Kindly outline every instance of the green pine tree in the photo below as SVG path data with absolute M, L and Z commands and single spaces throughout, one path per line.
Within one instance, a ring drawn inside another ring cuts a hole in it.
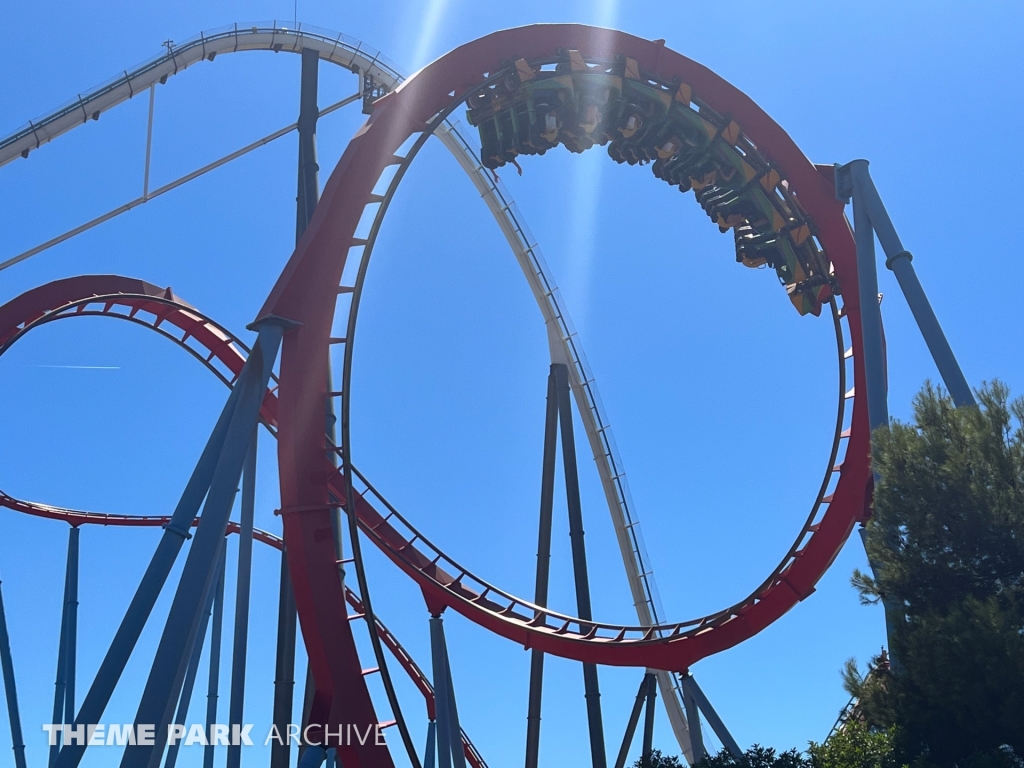
M 867 546 L 878 581 L 858 571 L 852 580 L 866 603 L 885 600 L 906 616 L 894 629 L 892 654 L 897 662 L 890 675 L 860 682 L 862 720 L 877 729 L 898 722 L 904 751 L 940 765 L 961 764 L 972 755 L 987 755 L 998 762 L 1007 753 L 997 751 L 1004 744 L 1024 756 L 1024 427 L 1024 399 L 1010 403 L 1008 388 L 997 382 L 978 391 L 980 408 L 954 408 L 950 398 L 928 384 L 914 400 L 914 424 L 895 423 L 875 432 L 876 468 L 881 478 L 875 490 L 874 518 L 868 524 Z M 855 666 L 845 674 L 847 683 L 858 683 Z

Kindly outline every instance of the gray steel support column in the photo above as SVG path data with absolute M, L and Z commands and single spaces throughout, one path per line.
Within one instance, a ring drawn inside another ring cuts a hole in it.
M 290 745 L 287 739 L 287 727 L 290 723 L 293 708 L 296 635 L 296 608 L 291 584 L 286 551 L 282 549 L 279 601 L 276 666 L 274 687 L 273 722 L 284 739 L 284 743 L 272 742 L 270 768 L 288 768 L 290 761 Z
M 733 756 L 738 757 L 743 754 L 741 749 L 692 675 L 685 675 L 682 684 L 685 690 L 689 692 L 698 708 L 703 713 L 716 736 Z
M 71 577 L 71 535 L 69 532 L 69 542 L 64 591 L 62 606 L 62 616 L 59 639 L 57 668 L 53 709 L 51 723 L 64 723 L 65 694 L 67 673 L 66 668 L 68 606 Z M 57 743 L 49 748 L 48 766 L 53 767 L 61 748 L 62 735 L 58 735 Z
M 209 673 L 207 695 L 206 728 L 209 734 L 211 725 L 217 722 L 217 716 L 219 692 L 220 662 L 222 639 L 222 634 L 226 565 L 226 545 L 222 551 L 220 564 L 218 569 L 213 608 L 209 666 Z M 215 753 L 215 745 L 209 744 L 204 749 L 204 768 L 213 768 Z
M 567 367 L 563 364 L 553 364 L 552 369 L 555 376 L 561 432 L 563 460 L 577 603 L 578 617 L 586 622 L 592 620 L 592 613 L 586 557 L 572 414 Z M 593 768 L 606 768 L 606 760 L 597 666 L 584 663 L 583 668 L 592 760 Z
M 239 387 L 232 390 L 225 406 L 168 524 L 164 528 L 162 537 L 78 713 L 77 722 L 92 724 L 102 722 L 102 715 L 185 540 L 191 537 L 189 529 L 209 488 L 239 394 Z M 56 763 L 56 768 L 76 768 L 84 754 L 87 745 L 71 744 L 61 750 Z
M 299 762 L 300 766 L 307 746 L 303 741 L 301 734 L 305 734 L 305 730 L 309 723 L 313 701 L 316 692 L 315 681 L 311 665 L 307 659 L 304 689 L 302 715 L 301 722 L 299 754 Z
M 856 244 L 860 315 L 869 422 L 872 431 L 880 426 L 888 425 L 887 390 L 884 344 L 883 340 L 880 308 L 878 302 L 878 288 L 875 249 L 875 237 L 866 200 L 856 193 L 861 178 L 867 173 L 867 160 L 855 160 L 848 164 L 854 187 L 853 206 L 854 230 Z
M 688 722 L 693 752 L 693 761 L 695 765 L 706 757 L 706 753 L 700 721 L 700 712 L 691 688 L 686 683 L 686 677 L 684 677 L 683 692 L 683 699 L 686 716 Z
M 303 49 L 301 53 L 300 110 L 297 124 L 299 140 L 299 162 L 296 231 L 296 240 L 300 239 L 311 219 L 319 197 L 318 167 L 315 132 L 319 113 L 317 101 L 319 60 L 317 51 L 312 49 Z
M 234 387 L 240 392 L 209 489 L 198 529 L 190 547 L 135 719 L 135 724 L 154 724 L 155 730 L 154 745 L 128 745 L 121 761 L 121 768 L 154 768 L 166 740 L 166 732 L 183 679 L 188 653 L 197 631 L 202 602 L 215 576 L 216 557 L 223 538 L 262 402 L 287 322 L 273 317 L 259 323 L 259 335 Z
M 435 700 L 438 768 L 452 768 L 451 724 L 451 715 L 449 707 L 447 661 L 443 639 L 443 619 L 439 615 L 429 618 L 431 648 L 433 685 Z
M 655 676 L 649 673 L 645 677 L 647 684 L 644 731 L 642 745 L 642 768 L 650 768 L 652 749 L 657 688 Z
M 214 583 L 208 594 L 199 632 L 194 643 L 192 651 L 178 704 L 177 712 L 174 722 L 180 725 L 185 725 L 197 675 L 208 626 L 217 590 Z M 169 745 L 163 768 L 175 768 L 180 746 L 180 740 L 173 745 Z M 225 557 L 226 541 L 221 550 L 221 558 Z
M 65 667 L 64 722 L 70 723 L 75 721 L 76 709 L 76 694 L 75 690 L 77 659 L 77 627 L 79 571 L 80 531 L 79 527 L 72 527 L 69 533 L 66 592 L 66 613 L 67 619 L 65 645 Z
M 870 222 L 886 255 L 886 266 L 894 272 L 945 385 L 957 407 L 977 405 L 974 396 L 911 264 L 913 256 L 904 248 L 870 175 L 867 161 L 854 161 L 857 165 L 851 164 L 851 174 L 853 185 L 854 206 L 860 201 L 867 210 Z
M 320 745 L 307 745 L 298 761 L 297 768 L 319 768 L 325 761 L 327 754 L 326 750 Z
M 232 664 L 231 691 L 229 705 L 229 724 L 244 725 L 244 698 L 252 559 L 258 426 L 253 426 L 242 477 L 241 508 L 237 572 Z M 240 768 L 241 744 L 231 744 L 228 748 L 226 768 Z
M 26 768 L 25 751 L 13 664 L 5 610 L 2 593 L 0 588 L 0 671 L 2 669 L 15 763 L 16 768 Z
M 613 768 L 624 768 L 635 733 L 636 728 L 647 697 L 650 673 L 647 673 L 641 680 L 617 757 Z
M 451 671 L 450 659 L 447 649 L 446 641 L 443 629 L 443 624 L 439 623 L 440 631 L 440 640 L 443 652 L 445 671 L 445 679 L 447 687 L 447 699 L 449 716 L 450 742 L 452 754 L 452 763 L 455 768 L 466 768 L 466 762 L 462 738 L 462 732 L 458 712 L 455 691 Z
M 555 375 L 553 369 L 548 376 L 545 422 L 538 543 L 534 604 L 543 607 L 547 604 L 549 581 L 551 539 L 558 431 L 558 400 Z M 538 768 L 543 680 L 544 653 L 534 648 L 531 657 L 531 663 L 527 723 L 526 757 L 525 768 Z
M 428 725 L 425 753 L 423 763 L 423 768 L 435 768 L 436 760 L 436 720 L 429 720 Z

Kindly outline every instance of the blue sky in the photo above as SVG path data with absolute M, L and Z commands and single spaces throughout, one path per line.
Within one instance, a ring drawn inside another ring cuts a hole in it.
M 696 206 L 639 170 L 610 164 L 597 150 L 580 157 L 559 151 L 523 162 L 524 176 L 501 173 L 547 257 L 583 341 L 621 450 L 667 613 L 678 620 L 726 606 L 759 584 L 791 544 L 824 471 L 835 404 L 836 372 L 828 321 L 796 315 L 772 276 L 735 265 L 730 244 Z M 816 163 L 865 158 L 971 385 L 997 376 L 1024 395 L 1024 364 L 1016 334 L 1022 320 L 1021 155 L 1013 147 L 1024 126 L 1019 75 L 1024 66 L 1020 3 L 848 4 L 740 2 L 718 10 L 687 3 L 553 2 L 482 3 L 465 0 L 348 4 L 299 1 L 298 19 L 364 40 L 410 72 L 456 45 L 502 27 L 549 21 L 598 22 L 656 39 L 719 72 L 765 108 Z M 498 229 L 454 160 L 436 143 L 424 149 L 395 199 L 370 270 L 355 366 L 354 460 L 379 488 L 433 539 L 479 574 L 521 595 L 531 595 L 547 360 L 541 317 Z M 162 515 L 172 509 L 226 396 L 224 388 L 182 351 L 136 327 L 96 318 L 41 328 L 0 359 L 0 488 L 16 496 L 99 511 Z M 166 286 L 240 334 L 251 321 L 293 247 L 296 145 L 290 136 L 0 275 L 0 303 L 59 276 L 113 271 Z M 759 636 L 693 669 L 739 742 L 788 748 L 824 738 L 845 700 L 837 670 L 849 655 L 865 660 L 885 641 L 880 610 L 859 606 L 848 575 L 866 564 L 858 541 L 852 539 L 812 596 Z M 237 21 L 293 19 L 293 2 L 7 3 L 3 11 L 9 33 L 0 54 L 0 135 L 160 52 L 160 44 Z M 0 262 L 141 193 L 147 103 L 138 98 L 0 171 Z M 251 52 L 198 66 L 157 88 L 152 184 L 158 186 L 295 120 L 300 60 L 294 56 Z M 0 565 L 31 763 L 41 762 L 52 693 L 66 534 L 64 526 L 0 511 Z M 528 660 L 525 652 L 454 616 L 447 623 L 463 723 L 493 767 L 522 761 Z M 83 694 L 158 538 L 155 531 L 86 528 L 83 532 L 79 688 Z M 593 464 L 581 453 L 584 511 L 596 618 L 629 621 L 630 598 Z M 582 765 L 588 759 L 580 666 L 551 660 L 543 721 L 542 764 Z M 903 418 L 923 381 L 937 375 L 890 272 L 880 274 L 889 357 L 891 414 Z M 247 721 L 269 723 L 276 613 L 277 554 L 256 547 Z M 417 590 L 376 553 L 369 553 L 370 576 L 380 615 L 424 666 L 428 657 L 427 615 Z M 614 756 L 640 675 L 638 670 L 601 671 L 608 749 Z M 150 623 L 106 720 L 130 722 L 162 621 Z M 557 507 L 551 604 L 571 611 L 574 604 L 565 505 Z M 362 119 L 356 108 L 322 119 L 318 138 L 323 181 Z M 278 532 L 274 447 L 262 435 L 257 525 Z M 321 106 L 355 91 L 354 75 L 321 65 Z M 420 701 L 404 681 L 400 689 L 418 740 L 425 728 Z M 675 752 L 666 720 L 659 716 L 655 745 Z M 109 758 L 94 749 L 82 765 L 104 765 Z M 0 729 L 0 755 L 10 755 L 6 721 Z M 185 750 L 179 765 L 194 766 L 200 756 Z

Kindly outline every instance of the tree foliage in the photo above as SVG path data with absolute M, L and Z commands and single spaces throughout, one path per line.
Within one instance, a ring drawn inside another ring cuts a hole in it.
M 876 728 L 898 723 L 903 751 L 940 765 L 962 764 L 972 755 L 989 755 L 989 760 L 1003 760 L 1002 744 L 1024 756 L 1024 427 L 1024 399 L 1010 403 L 1008 389 L 997 382 L 978 391 L 980 408 L 955 408 L 948 397 L 928 384 L 914 400 L 914 424 L 895 423 L 875 434 L 875 465 L 880 477 L 875 489 L 874 517 L 867 526 L 867 549 L 878 579 L 856 572 L 853 580 L 865 603 L 884 598 L 897 614 L 892 640 L 893 672 L 872 682 L 860 681 L 864 721 Z M 847 669 L 846 683 L 859 682 Z
M 658 749 L 652 749 L 649 761 L 646 766 L 643 763 L 642 758 L 638 758 L 633 765 L 634 768 L 684 768 L 684 764 L 677 756 L 665 755 Z
M 695 768 L 812 768 L 808 759 L 804 754 L 794 749 L 778 753 L 774 749 L 755 745 L 737 757 L 724 748 L 718 754 L 706 756 Z
M 876 730 L 855 720 L 848 723 L 842 730 L 838 731 L 823 744 L 810 743 L 808 751 L 812 768 L 899 768 L 901 764 L 897 757 L 897 750 L 895 742 L 896 729 Z

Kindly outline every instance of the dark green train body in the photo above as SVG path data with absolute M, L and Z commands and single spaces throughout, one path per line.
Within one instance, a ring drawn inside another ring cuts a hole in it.
M 469 122 L 480 130 L 482 165 L 493 170 L 516 161 L 517 156 L 542 154 L 559 144 L 578 154 L 596 145 L 607 146 L 608 155 L 621 164 L 650 165 L 655 176 L 684 192 L 693 191 L 699 204 L 723 233 L 733 229 L 737 261 L 751 268 L 765 265 L 774 269 L 799 313 L 819 315 L 822 305 L 838 292 L 827 257 L 817 245 L 812 226 L 779 173 L 742 134 L 738 124 L 695 102 L 689 85 L 677 83 L 669 88 L 642 77 L 636 62 L 626 57 L 612 66 L 588 65 L 577 51 L 568 51 L 553 70 L 536 70 L 520 58 L 502 80 L 467 99 Z

